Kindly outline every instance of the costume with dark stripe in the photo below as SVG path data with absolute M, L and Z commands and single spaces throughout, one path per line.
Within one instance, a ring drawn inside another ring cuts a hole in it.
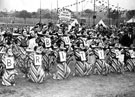
M 89 48 L 86 53 L 86 56 L 88 65 L 86 65 L 87 67 L 86 66 L 87 71 L 86 69 L 86 75 L 90 75 L 93 74 L 94 70 L 94 68 L 93 68 L 95 64 L 96 60 L 96 58 L 94 54 L 93 50 L 89 50 Z
M 15 77 L 17 74 L 17 70 L 15 68 L 15 62 L 14 64 L 14 68 L 10 69 L 5 69 L 7 68 L 4 69 L 4 73 L 2 77 L 2 85 L 8 86 L 15 85 Z M 3 56 L 3 63 L 6 64 L 6 60 L 5 60 L 7 56 Z M 12 55 L 12 57 L 13 57 L 13 56 Z M 14 59 L 14 61 L 15 61 L 15 60 Z
M 80 51 L 82 50 L 78 50 L 78 52 L 76 49 L 75 54 L 76 63 L 75 68 L 75 75 L 78 76 L 83 76 L 87 75 L 88 71 L 87 70 L 89 69 L 89 65 L 86 61 L 85 59 L 85 61 L 81 60 Z M 86 57 L 86 56 L 85 55 L 85 57 Z
M 35 60 L 34 57 L 34 53 L 32 53 L 29 55 L 30 59 L 28 60 L 29 62 L 30 69 L 29 67 L 28 77 L 32 82 L 37 83 L 42 83 L 43 82 L 46 75 L 43 69 L 43 64 L 41 65 L 35 65 L 34 60 Z
M 111 58 L 111 72 L 116 73 L 120 73 L 122 69 L 123 65 L 123 63 L 118 60 L 120 59 L 116 58 L 116 54 L 113 48 L 112 51 L 110 58 Z
M 64 50 L 58 50 L 57 55 L 57 63 L 56 70 L 57 70 L 55 74 L 57 80 L 58 79 L 64 79 L 68 78 L 71 72 L 71 71 L 67 63 L 67 53 L 66 56 L 66 61 L 62 61 L 61 63 L 60 59 L 60 55 L 59 52 L 64 51 L 66 53 Z
M 99 52 L 99 50 L 103 50 L 104 52 L 104 57 L 106 58 L 106 53 L 103 49 L 95 49 L 96 61 L 95 63 L 94 74 L 100 74 L 98 75 L 107 74 L 109 73 L 109 67 L 110 69 L 108 62 L 107 64 L 106 59 L 102 59 L 99 58 L 98 50 Z
M 2 59 L 6 48 L 1 46 L 0 47 L 0 53 L 1 51 L 0 56 L 0 77 L 3 75 L 4 71 L 4 63 L 1 61 L 4 59 Z
M 125 71 L 133 72 L 135 69 L 135 58 L 131 58 L 131 54 L 127 51 L 125 51 L 125 58 L 126 56 L 125 61 Z M 133 52 L 134 52 L 134 51 L 133 50 Z
M 14 54 L 17 66 L 18 67 L 20 71 L 26 75 L 27 75 L 28 71 L 28 67 L 30 67 L 28 65 L 29 55 L 24 48 L 17 46 L 19 45 L 14 44 L 12 50 L 13 48 L 13 54 Z

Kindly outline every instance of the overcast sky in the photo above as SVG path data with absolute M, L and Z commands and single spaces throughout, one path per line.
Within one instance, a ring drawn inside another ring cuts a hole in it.
M 18 10 L 18 11 L 22 10 L 26 10 L 30 12 L 37 11 L 38 8 L 40 8 L 40 0 L 0 0 L 0 10 L 2 10 L 7 9 L 8 11 L 13 10 Z M 121 7 L 127 9 L 135 9 L 135 0 L 110 0 L 110 4 L 113 5 L 117 6 L 118 2 L 119 3 L 119 7 Z M 41 0 L 41 8 L 43 9 L 47 8 L 49 9 L 53 9 L 57 8 L 57 0 Z M 88 8 L 93 9 L 93 1 L 95 0 L 87 0 L 83 3 L 78 5 L 78 10 L 81 11 L 82 9 L 86 9 Z M 76 0 L 58 0 L 58 4 L 61 9 L 64 6 L 72 4 L 76 2 Z M 77 10 L 76 9 L 76 6 L 71 6 L 73 7 L 67 7 L 73 11 Z M 99 1 L 103 1 L 107 2 L 109 0 L 101 0 Z M 78 0 L 78 2 L 81 1 L 83 0 Z

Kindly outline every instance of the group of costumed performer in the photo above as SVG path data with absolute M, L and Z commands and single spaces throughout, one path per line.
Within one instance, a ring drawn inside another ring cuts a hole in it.
M 58 29 L 60 30 L 53 33 L 53 31 L 49 29 L 43 34 L 44 31 L 41 31 L 41 34 L 39 34 L 39 31 L 35 31 L 28 33 L 31 35 L 27 35 L 27 31 L 23 31 L 21 35 L 18 35 L 11 37 L 11 35 L 3 36 L 0 37 L 0 54 L 1 59 L 0 64 L 0 71 L 2 78 L 2 84 L 7 86 L 14 85 L 15 85 L 15 77 L 17 73 L 16 68 L 20 70 L 29 80 L 35 83 L 43 83 L 43 82 L 47 77 L 49 73 L 53 79 L 57 79 L 60 80 L 69 78 L 71 76 L 77 76 L 81 77 L 90 75 L 95 74 L 102 75 L 106 75 L 110 73 L 122 73 L 126 71 L 131 71 L 129 72 L 135 71 L 135 53 L 133 48 L 126 48 L 121 45 L 117 42 L 112 46 L 110 42 L 111 42 L 111 36 L 110 38 L 97 36 L 95 32 L 91 33 L 91 35 L 90 36 L 84 28 L 84 33 L 80 33 L 79 31 L 72 31 L 68 32 L 61 30 L 63 29 Z M 4 43 L 1 42 L 6 42 Z

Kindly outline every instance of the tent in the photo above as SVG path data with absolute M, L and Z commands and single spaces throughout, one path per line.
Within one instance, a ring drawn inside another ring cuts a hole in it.
M 104 20 L 100 20 L 96 26 L 96 28 L 100 25 L 104 26 L 102 27 L 107 27 L 103 21 Z
M 131 19 L 126 22 L 128 23 L 135 23 L 135 18 L 131 18 Z

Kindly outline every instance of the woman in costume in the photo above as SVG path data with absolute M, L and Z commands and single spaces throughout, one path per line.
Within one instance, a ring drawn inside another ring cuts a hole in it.
M 124 57 L 125 67 L 125 71 L 128 72 L 134 72 L 135 70 L 135 53 L 134 48 L 128 48 L 124 50 L 125 58 Z
M 15 76 L 17 75 L 16 64 L 12 51 L 11 47 L 10 49 L 9 47 L 6 52 L 6 54 L 7 55 L 3 56 L 3 62 L 5 66 L 4 71 L 4 73 L 2 77 L 2 85 L 9 86 L 13 85 L 14 87 L 15 83 Z
M 115 47 L 111 47 L 110 50 L 108 57 L 109 55 L 109 65 L 111 66 L 110 71 L 110 72 L 115 73 L 119 73 L 123 72 L 123 71 L 124 67 L 123 69 L 124 65 L 124 61 L 120 60 L 120 54 L 121 55 L 124 55 L 122 53 L 123 51 L 121 47 L 119 46 L 120 47 L 116 46 Z M 122 59 L 123 56 L 121 56 Z
M 17 63 L 17 67 L 19 68 L 19 70 L 25 75 L 23 76 L 27 78 L 28 68 L 28 62 L 29 56 L 26 51 L 26 49 L 28 46 L 29 45 L 27 33 L 26 31 L 23 31 L 22 36 L 18 36 L 15 43 L 13 43 L 13 48 L 12 46 L 14 57 L 15 55 L 15 59 Z
M 29 64 L 28 76 L 29 80 L 30 80 L 35 83 L 43 83 L 44 79 L 46 75 L 43 69 L 43 62 L 42 51 L 43 51 L 42 47 L 37 47 L 37 45 L 34 49 L 35 52 L 30 53 L 29 55 L 28 66 Z
M 93 74 L 94 70 L 94 66 L 96 61 L 96 56 L 95 56 L 93 48 L 89 47 L 86 53 L 87 63 L 88 63 L 86 73 L 86 75 L 90 75 Z
M 65 48 L 65 44 L 60 38 L 57 42 L 57 44 L 59 48 L 55 51 L 55 55 L 57 59 L 56 60 L 57 65 L 56 66 L 56 71 L 54 75 L 53 76 L 54 79 L 59 79 L 57 80 L 64 79 L 68 78 L 71 72 L 71 71 L 68 65 L 67 60 L 68 53 L 67 52 L 67 48 Z
M 3 69 L 4 65 L 2 61 L 2 58 L 4 54 L 6 49 L 5 44 L 5 40 L 3 34 L 1 32 L 0 37 L 0 77 L 2 77 L 3 73 Z
M 94 52 L 96 56 L 96 61 L 94 67 L 94 74 L 105 75 L 107 75 L 109 72 L 109 64 L 107 64 L 106 59 L 106 48 L 104 48 L 104 44 L 102 40 L 100 40 L 102 39 L 98 40 L 98 45 L 99 46 L 95 47 Z
M 86 49 L 82 40 L 80 38 L 77 43 L 77 46 L 75 50 L 74 48 L 74 55 L 76 60 L 75 67 L 75 75 L 77 76 L 81 76 L 81 77 L 89 74 L 88 73 L 89 64 L 87 63 L 86 54 L 87 49 Z
M 52 50 L 52 40 L 51 40 L 50 35 L 47 35 L 47 32 L 46 35 L 44 35 L 45 36 L 40 38 L 40 41 L 38 42 L 38 45 L 41 45 L 44 49 L 42 54 L 43 54 L 43 66 L 44 66 L 44 70 L 48 75 L 51 75 L 51 67 L 54 60 L 54 57 L 52 52 L 54 51 Z M 48 33 L 48 34 L 50 34 Z

